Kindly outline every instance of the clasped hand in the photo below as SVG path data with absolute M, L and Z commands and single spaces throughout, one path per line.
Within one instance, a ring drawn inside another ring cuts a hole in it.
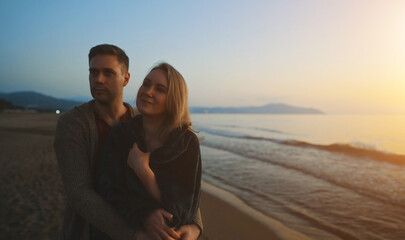
M 150 153 L 148 152 L 145 153 L 141 151 L 136 143 L 135 142 L 129 152 L 127 163 L 134 171 L 138 176 L 146 169 L 149 168 Z
M 164 220 L 166 218 L 170 220 L 172 219 L 173 215 L 166 211 L 162 209 L 157 209 L 151 213 L 144 219 L 143 224 L 143 230 L 140 230 L 137 235 L 136 240 L 197 240 L 200 233 L 200 229 L 194 224 L 184 225 L 177 229 L 171 228 L 167 226 Z

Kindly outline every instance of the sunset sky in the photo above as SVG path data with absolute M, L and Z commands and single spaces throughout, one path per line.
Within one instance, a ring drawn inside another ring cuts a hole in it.
M 210 1 L 119 1 L 71 1 L 63 3 L 56 1 L 1 1 L 0 6 L 0 26 L 2 31 L 0 39 L 0 92 L 32 90 L 57 97 L 69 98 L 90 96 L 88 84 L 88 62 L 87 55 L 90 48 L 100 43 L 111 43 L 123 48 L 130 58 L 131 81 L 125 90 L 125 99 L 129 101 L 134 99 L 140 83 L 153 65 L 160 61 L 166 61 L 176 67 L 186 79 L 189 89 L 190 106 L 246 106 L 280 102 L 296 106 L 316 108 L 330 114 L 405 114 L 405 1 L 317 0 L 275 1 Z

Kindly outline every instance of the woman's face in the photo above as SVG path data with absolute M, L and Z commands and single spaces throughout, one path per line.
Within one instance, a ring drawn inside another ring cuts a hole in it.
M 159 69 L 155 69 L 147 75 L 142 84 L 138 92 L 136 101 L 136 105 L 139 112 L 145 115 L 150 116 L 165 115 L 166 111 L 166 100 L 168 89 L 168 82 L 166 77 L 163 71 Z

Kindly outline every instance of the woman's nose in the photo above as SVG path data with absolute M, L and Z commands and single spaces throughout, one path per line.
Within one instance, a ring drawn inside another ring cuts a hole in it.
M 150 97 L 154 96 L 153 95 L 153 88 L 149 88 L 148 90 L 147 88 L 146 94 Z

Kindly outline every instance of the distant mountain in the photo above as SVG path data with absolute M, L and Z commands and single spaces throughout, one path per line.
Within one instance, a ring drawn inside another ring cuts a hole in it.
M 191 107 L 190 109 L 191 113 L 214 113 L 243 114 L 325 114 L 321 111 L 313 108 L 307 108 L 297 107 L 279 103 L 275 104 L 269 104 L 262 106 L 238 107 Z
M 25 92 L 0 93 L 0 99 L 5 99 L 13 104 L 27 108 L 47 110 L 60 110 L 65 111 L 70 109 L 77 105 L 78 105 L 86 101 L 77 101 L 57 98 L 32 91 L 23 91 Z M 191 113 L 211 113 L 248 114 L 325 114 L 321 111 L 313 108 L 305 108 L 292 106 L 279 103 L 277 104 L 269 104 L 262 106 L 238 107 L 190 107 Z
M 68 110 L 72 108 L 77 105 L 81 104 L 83 102 L 61 99 L 57 98 L 39 93 L 31 91 L 23 91 L 25 92 L 1 93 L 0 94 L 0 98 L 11 102 L 15 105 L 18 105 L 27 108 L 35 109 L 50 110 L 56 110 L 58 109 L 64 111 Z

